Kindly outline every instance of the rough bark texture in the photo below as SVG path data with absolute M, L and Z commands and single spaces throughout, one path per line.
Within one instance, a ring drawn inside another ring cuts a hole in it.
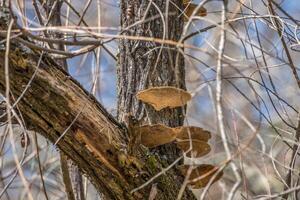
M 118 71 L 118 118 L 121 122 L 124 118 L 124 115 L 130 113 L 143 124 L 154 124 L 159 123 L 174 127 L 183 125 L 184 117 L 184 113 L 182 108 L 170 109 L 164 109 L 159 112 L 155 111 L 152 107 L 144 104 L 136 99 L 136 93 L 147 88 L 157 86 L 173 86 L 185 89 L 185 79 L 184 60 L 182 56 L 172 47 L 153 42 L 134 41 L 125 39 L 120 41 L 119 49 L 120 53 Z M 166 9 L 167 5 L 165 0 L 154 0 L 147 10 L 150 1 L 121 0 L 121 25 L 125 35 L 134 36 L 143 36 L 157 38 L 163 38 L 178 41 L 181 35 L 183 27 L 183 19 L 179 10 L 170 2 L 167 12 Z M 168 163 L 178 157 L 178 150 L 172 145 L 167 145 L 159 149 L 160 153 L 167 157 Z M 173 3 L 182 8 L 182 0 L 174 0 Z M 142 21 L 143 17 L 147 22 L 142 22 L 128 29 L 128 27 L 137 22 Z M 165 15 L 163 20 L 161 17 L 160 12 Z M 166 13 L 168 13 L 168 20 L 166 20 Z
M 84 200 L 84 190 L 81 173 L 80 172 L 77 166 L 73 164 L 74 163 L 70 160 L 62 160 L 66 158 L 66 156 L 61 155 L 61 162 L 62 174 L 68 198 L 68 200 Z M 48 0 L 44 5 L 45 10 L 48 21 L 47 21 L 50 26 L 62 26 L 61 17 L 61 9 L 63 2 L 54 0 Z M 64 69 L 67 73 L 68 71 L 68 65 L 66 59 L 61 59 L 56 61 L 62 69 Z M 63 44 L 53 45 L 49 42 L 49 47 L 59 50 L 64 51 L 65 49 Z M 63 34 L 59 33 L 54 33 L 54 34 L 47 35 L 53 38 L 60 39 L 64 38 Z M 65 163 L 63 162 L 67 162 L 67 164 Z M 64 181 L 68 180 L 68 182 Z M 62 151 L 61 154 L 63 154 Z M 66 177 L 69 176 L 69 178 Z M 69 194 L 72 193 L 72 195 Z
M 126 128 L 120 124 L 86 91 L 71 77 L 47 55 L 42 58 L 39 66 L 40 52 L 28 48 L 20 44 L 20 40 L 16 38 L 11 41 L 9 60 L 10 93 L 14 98 L 10 101 L 14 104 L 13 99 L 18 99 L 36 70 L 38 70 L 33 80 L 21 99 L 18 104 L 18 109 L 22 115 L 25 121 L 27 129 L 37 131 L 54 143 L 65 131 L 70 126 L 66 133 L 57 144 L 58 149 L 64 152 L 89 178 L 99 192 L 103 194 L 104 199 L 147 199 L 151 188 L 151 184 L 135 193 L 131 194 L 130 191 L 148 180 L 154 175 L 160 171 L 162 166 L 167 166 L 166 162 L 159 157 L 149 153 L 147 149 L 139 148 L 139 155 L 135 158 L 129 157 L 126 153 L 129 139 Z M 174 199 L 178 192 L 181 176 L 178 175 L 177 171 L 172 169 L 156 180 L 158 191 L 157 199 Z M 6 87 L 5 82 L 4 70 L 5 50 L 6 48 L 3 44 L 0 48 L 0 92 L 4 93 Z M 9 14 L 5 12 L 4 8 L 0 8 L 0 31 L 5 31 L 9 20 Z M 192 193 L 188 192 L 184 195 L 184 199 L 193 199 Z M 0 40 L 5 39 L 5 34 L 0 33 Z M 174 112 L 179 111 L 169 111 L 170 115 Z M 22 40 L 28 40 L 23 37 Z
M 124 199 L 122 192 L 126 193 L 130 190 L 127 183 L 116 173 L 112 173 L 112 168 L 118 168 L 117 152 L 119 152 L 123 144 L 126 145 L 126 137 L 122 131 L 122 127 L 91 97 L 82 88 L 77 82 L 73 80 L 53 63 L 49 62 L 44 59 L 37 74 L 28 90 L 18 105 L 19 108 L 25 120 L 27 128 L 38 132 L 54 143 L 64 131 L 72 122 L 80 111 L 82 111 L 78 118 L 64 137 L 60 141 L 57 146 L 61 150 L 71 158 L 90 178 L 97 189 L 113 199 Z M 33 74 L 38 60 L 38 55 L 34 54 L 28 50 L 21 49 L 17 47 L 12 47 L 10 55 L 10 74 L 11 94 L 16 98 L 19 96 Z M 5 91 L 4 72 L 4 52 L 0 50 L 0 88 L 1 92 Z M 85 134 L 92 141 L 99 141 L 99 144 L 87 144 L 76 138 L 75 135 L 79 130 Z M 104 159 L 95 158 L 94 153 L 89 150 L 88 145 L 95 146 L 102 155 Z M 111 165 L 103 164 L 105 159 Z M 117 194 L 117 189 L 120 190 L 121 194 Z M 117 171 L 121 170 L 120 167 Z
M 73 191 L 71 179 L 69 174 L 68 157 L 62 152 L 60 152 L 60 161 L 62 174 L 62 178 L 65 185 L 65 189 L 66 195 L 68 200 L 75 200 L 75 196 Z
M 182 126 L 184 121 L 184 108 L 168 109 L 164 109 L 158 112 L 154 108 L 143 103 L 137 100 L 136 95 L 138 91 L 157 86 L 173 86 L 185 89 L 185 81 L 184 58 L 174 47 L 153 42 L 136 41 L 124 39 L 119 42 L 119 60 L 117 74 L 118 72 L 118 117 L 119 121 L 124 121 L 125 115 L 130 114 L 139 120 L 140 124 L 164 124 L 171 127 Z M 163 0 L 155 0 L 151 1 L 141 0 L 121 0 L 121 26 L 124 35 L 133 36 L 139 36 L 172 40 L 177 42 L 181 35 L 183 28 L 183 19 L 178 8 L 183 8 L 182 0 L 175 0 L 167 6 L 167 1 Z M 170 144 L 151 150 L 151 154 L 159 155 L 163 161 L 163 167 L 165 167 L 174 161 L 179 156 L 180 152 L 174 144 Z M 174 185 L 168 189 L 178 191 L 183 179 L 179 176 L 173 178 Z M 173 196 L 169 196 L 170 200 L 176 198 L 176 192 Z M 162 184 L 157 180 L 158 186 Z M 193 198 L 185 196 L 184 198 Z

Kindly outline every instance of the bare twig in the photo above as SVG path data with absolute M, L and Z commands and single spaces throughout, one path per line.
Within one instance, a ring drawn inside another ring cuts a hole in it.
M 225 44 L 226 33 L 225 30 L 226 7 L 227 6 L 225 2 L 226 1 L 223 1 L 222 8 L 222 12 L 221 27 L 222 27 L 219 45 L 218 54 L 218 60 L 216 76 L 216 105 L 218 124 L 219 129 L 222 140 L 226 154 L 228 160 L 232 156 L 229 148 L 223 120 L 223 113 L 222 92 L 222 62 Z M 234 162 L 230 162 L 230 165 L 235 176 L 236 180 L 236 182 L 232 188 L 227 199 L 230 200 L 234 198 L 235 193 L 239 186 L 241 182 L 241 178 L 237 167 Z
M 9 70 L 9 56 L 10 44 L 10 40 L 7 40 L 6 44 L 5 59 L 5 72 L 6 92 L 6 100 L 7 108 L 8 128 L 8 133 L 9 131 L 10 140 L 13 152 L 13 156 L 20 176 L 25 188 L 29 199 L 32 200 L 33 200 L 33 197 L 23 171 L 18 158 L 16 150 L 14 141 L 12 124 L 11 119 L 12 118 L 11 114 L 10 95 L 10 89 Z M 12 19 L 8 27 L 8 31 L 7 38 L 10 38 L 10 32 L 14 24 L 14 20 Z

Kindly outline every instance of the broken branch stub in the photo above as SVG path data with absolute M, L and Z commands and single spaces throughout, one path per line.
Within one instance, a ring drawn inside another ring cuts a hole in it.
M 219 168 L 212 165 L 207 164 L 203 164 L 193 169 L 189 177 L 189 185 L 191 185 L 193 189 L 199 189 L 205 187 L 214 176 L 212 183 L 212 184 L 217 181 L 223 176 L 223 172 L 222 171 L 217 174 L 215 178 L 214 175 L 215 175 Z M 181 173 L 185 176 L 187 175 L 187 172 L 190 166 L 186 165 L 182 166 L 180 168 Z
M 193 155 L 193 157 L 199 157 L 203 156 L 207 154 L 211 151 L 210 145 L 207 143 L 203 141 L 197 140 L 191 140 L 191 144 L 189 139 L 186 140 L 176 141 L 177 147 L 185 152 L 189 151 L 190 149 L 190 147 L 192 147 L 190 152 L 186 155 L 191 156 L 191 152 Z
M 141 144 L 150 148 L 156 147 L 161 145 L 169 143 L 174 141 L 176 137 L 176 134 L 173 129 L 164 125 L 160 124 L 157 124 L 153 125 L 145 125 L 137 128 L 141 135 Z
M 156 111 L 160 111 L 161 109 L 169 107 L 170 108 L 180 107 L 185 105 L 191 98 L 191 94 L 184 90 L 178 88 L 167 86 L 164 86 L 160 87 L 155 87 L 140 91 L 136 95 L 138 99 L 153 106 Z

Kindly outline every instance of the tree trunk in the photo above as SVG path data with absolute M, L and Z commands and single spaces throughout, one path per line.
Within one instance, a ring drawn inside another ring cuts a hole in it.
M 147 88 L 157 86 L 173 86 L 185 89 L 185 78 L 184 59 L 182 55 L 178 53 L 174 47 L 153 42 L 147 42 L 136 40 L 129 40 L 125 39 L 120 41 L 119 49 L 120 53 L 118 69 L 118 117 L 119 121 L 123 120 L 125 115 L 130 113 L 143 124 L 155 124 L 159 123 L 174 127 L 183 125 L 184 119 L 184 111 L 182 108 L 170 109 L 164 109 L 158 112 L 154 110 L 151 106 L 146 105 L 136 99 L 136 93 Z M 150 1 L 121 0 L 121 24 L 124 35 L 135 36 L 140 36 L 178 41 L 181 35 L 183 28 L 183 19 L 180 12 L 173 4 L 169 4 L 169 8 L 166 12 L 166 0 L 156 0 L 150 5 L 150 9 L 147 9 Z M 174 160 L 178 157 L 178 151 L 174 145 L 166 145 L 163 147 L 159 148 L 160 153 L 166 157 L 168 163 Z M 179 8 L 183 8 L 182 0 L 173 1 Z M 152 19 L 146 22 L 142 22 L 128 29 L 127 27 L 137 22 L 143 20 Z M 164 18 L 162 19 L 157 9 L 164 14 Z M 165 13 L 169 13 L 167 20 Z
M 119 60 L 117 72 L 118 76 L 118 117 L 119 121 L 125 122 L 125 115 L 129 114 L 133 116 L 138 120 L 140 125 L 145 124 L 164 124 L 171 127 L 182 126 L 184 121 L 185 108 L 165 109 L 158 112 L 151 106 L 145 104 L 136 99 L 136 95 L 138 91 L 157 86 L 172 86 L 185 89 L 185 78 L 184 59 L 174 46 L 165 45 L 155 42 L 149 42 L 125 39 L 119 41 Z M 183 27 L 183 18 L 178 8 L 183 8 L 182 0 L 171 1 L 178 7 L 176 8 L 171 2 L 167 6 L 167 1 L 163 0 L 146 1 L 126 0 L 121 0 L 121 25 L 123 34 L 129 36 L 157 38 L 178 41 L 182 33 Z M 173 143 L 156 148 L 151 151 L 152 154 L 158 154 L 163 162 L 162 166 L 166 167 L 178 158 L 180 152 Z M 173 181 L 172 187 L 161 184 L 161 180 L 157 183 L 162 192 L 169 193 L 167 199 L 175 199 L 178 191 L 183 180 L 179 175 Z M 189 195 L 183 197 L 189 199 L 194 198 Z M 178 173 L 175 166 L 173 173 Z M 161 12 L 164 15 L 162 20 Z M 168 17 L 165 16 L 168 12 Z
M 37 131 L 53 143 L 57 142 L 57 148 L 68 156 L 90 180 L 98 191 L 102 194 L 104 199 L 115 199 L 119 200 L 130 199 L 147 199 L 151 189 L 151 184 L 134 193 L 130 192 L 145 182 L 161 171 L 162 167 L 167 166 L 166 160 L 160 158 L 157 154 L 153 155 L 146 149 L 140 146 L 138 154 L 134 157 L 127 155 L 124 149 L 128 148 L 128 133 L 126 127 L 120 124 L 86 91 L 81 87 L 79 83 L 67 74 L 53 59 L 46 55 L 41 58 L 41 51 L 27 47 L 29 40 L 23 37 L 15 37 L 10 40 L 9 57 L 4 56 L 8 47 L 0 48 L 0 92 L 4 93 L 6 89 L 4 68 L 5 59 L 9 60 L 9 70 L 10 92 L 12 99 L 12 103 L 22 95 L 18 103 L 18 114 L 22 114 L 27 129 Z M 176 169 L 172 168 L 163 175 L 153 181 L 157 186 L 158 193 L 156 199 L 175 199 L 182 182 L 182 177 Z M 184 89 L 184 82 L 174 81 L 175 75 L 168 70 L 169 55 L 173 55 L 171 60 L 174 61 L 175 54 L 163 52 L 157 70 L 163 67 L 167 70 L 159 74 L 161 81 L 153 75 L 148 80 L 144 87 L 152 85 L 178 85 Z M 180 125 L 183 121 L 181 109 L 165 110 L 160 113 L 166 117 L 162 117 L 148 107 L 143 113 L 147 111 L 154 123 L 159 122 L 174 126 Z M 0 40 L 5 39 L 10 17 L 9 12 L 4 8 L 0 8 Z M 135 111 L 133 115 L 138 116 L 136 109 L 143 109 L 131 94 L 132 106 L 127 105 L 122 112 Z M 195 199 L 190 191 L 186 191 L 182 199 Z M 29 88 L 25 88 L 34 74 Z M 124 115 L 119 109 L 119 118 Z M 135 92 L 138 87 L 131 87 Z M 129 76 L 124 80 L 132 80 Z M 120 102 L 124 101 L 120 94 Z M 152 67 L 153 61 L 148 65 Z M 136 80 L 135 84 L 141 84 Z M 184 76 L 183 72 L 178 74 Z M 170 154 L 173 158 L 175 154 Z M 120 103 L 119 108 L 123 107 Z M 144 45 L 152 45 L 147 43 Z

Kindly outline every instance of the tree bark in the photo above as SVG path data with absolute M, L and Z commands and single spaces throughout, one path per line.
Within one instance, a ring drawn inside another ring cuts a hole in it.
M 9 60 L 10 93 L 13 100 L 23 95 L 17 105 L 19 110 L 18 114 L 23 116 L 26 128 L 40 133 L 49 140 L 54 143 L 58 141 L 57 148 L 68 156 L 90 180 L 105 199 L 147 199 L 151 189 L 151 184 L 134 193 L 130 191 L 139 186 L 159 172 L 163 166 L 167 165 L 165 160 L 156 155 L 151 154 L 147 149 L 140 147 L 137 157 L 130 157 L 126 152 L 129 140 L 127 128 L 118 122 L 75 80 L 70 76 L 52 59 L 46 55 L 40 59 L 41 53 L 37 50 L 28 48 L 21 43 L 25 41 L 30 42 L 24 37 L 15 37 L 11 42 Z M 182 178 L 176 169 L 172 169 L 156 180 L 158 193 L 156 199 L 175 199 L 180 187 Z M 10 17 L 4 8 L 0 8 L 0 32 L 0 41 L 5 39 L 7 27 Z M 6 88 L 4 71 L 5 55 L 6 48 L 0 47 L 0 92 L 4 93 Z M 160 120 L 174 126 L 183 122 L 179 118 L 180 109 L 162 111 L 167 116 L 171 117 L 175 121 L 164 118 Z M 183 199 L 194 199 L 190 192 L 185 192 Z M 29 88 L 23 93 L 26 86 L 34 75 Z M 175 84 L 172 78 L 164 84 Z M 174 76 L 168 72 L 163 76 Z M 153 116 L 158 114 L 153 111 Z M 120 119 L 122 115 L 119 111 Z M 133 162 L 128 162 L 129 158 Z
M 77 166 L 73 164 L 71 160 L 67 160 L 67 156 L 65 156 L 63 152 L 60 152 L 61 170 L 66 191 L 68 200 L 84 200 L 84 189 L 81 174 Z M 41 25 L 62 26 L 61 17 L 61 9 L 63 2 L 54 0 L 50 0 L 43 4 L 43 7 L 45 11 L 46 17 L 46 22 L 41 22 Z M 68 67 L 66 59 L 61 59 L 56 61 L 62 69 L 68 72 Z M 65 49 L 63 44 L 53 45 L 49 42 L 48 44 L 50 48 L 59 50 L 64 51 Z M 55 33 L 53 34 L 49 34 L 45 35 L 46 37 L 60 39 L 64 37 L 62 33 Z
M 118 120 L 126 123 L 125 119 L 125 115 L 131 114 L 138 120 L 140 125 L 145 124 L 164 124 L 171 127 L 182 126 L 184 121 L 185 108 L 165 109 L 158 112 L 151 106 L 145 104 L 136 99 L 136 95 L 138 91 L 157 86 L 172 86 L 185 89 L 185 78 L 184 59 L 174 46 L 163 45 L 155 42 L 134 41 L 134 40 L 125 39 L 119 41 L 119 60 L 117 72 L 118 74 Z M 183 18 L 178 8 L 183 8 L 182 0 L 176 0 L 172 1 L 176 6 L 171 3 L 167 6 L 167 1 L 163 0 L 145 1 L 125 0 L 121 0 L 121 25 L 123 34 L 130 36 L 138 36 L 154 38 L 167 39 L 175 41 L 179 40 L 183 30 Z M 174 144 L 169 144 L 153 149 L 151 153 L 160 155 L 160 159 L 164 161 L 162 166 L 166 167 L 179 157 L 180 152 Z M 183 180 L 179 175 L 174 180 L 174 185 L 172 190 L 178 191 Z M 177 195 L 173 196 L 169 196 L 170 199 L 174 199 Z M 186 196 L 184 198 L 193 198 Z M 157 185 L 160 186 L 159 180 Z M 174 170 L 176 173 L 176 166 Z
M 119 121 L 123 121 L 125 115 L 130 113 L 143 124 L 155 124 L 159 123 L 174 127 L 183 125 L 184 119 L 184 109 L 180 108 L 172 109 L 164 109 L 158 112 L 154 110 L 151 106 L 146 105 L 136 99 L 136 93 L 141 90 L 151 87 L 160 86 L 173 86 L 185 89 L 185 80 L 184 59 L 182 55 L 178 53 L 174 47 L 153 42 L 136 41 L 124 39 L 119 41 L 119 63 L 117 72 L 118 74 L 118 117 Z M 141 36 L 155 38 L 163 38 L 171 40 L 178 41 L 181 35 L 183 28 L 183 19 L 179 10 L 174 5 L 170 3 L 167 10 L 166 0 L 162 0 L 150 1 L 121 0 L 121 24 L 124 35 L 135 36 Z M 179 157 L 178 151 L 174 145 L 166 145 L 158 149 L 162 155 L 167 158 L 167 164 Z M 173 3 L 182 8 L 182 0 L 174 0 Z M 126 28 L 133 24 L 143 20 L 152 19 L 149 21 L 140 23 L 130 28 Z M 162 20 L 160 12 L 164 15 Z M 168 20 L 166 17 L 168 12 Z

